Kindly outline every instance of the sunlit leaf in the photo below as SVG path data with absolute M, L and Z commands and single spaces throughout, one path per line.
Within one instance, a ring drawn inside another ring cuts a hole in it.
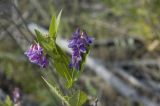
M 62 12 L 62 10 L 61 10 L 58 15 L 56 19 L 56 33 L 57 33 L 60 21 Z
M 4 106 L 13 106 L 13 103 L 9 96 L 7 96 L 5 102 L 1 105 Z
M 56 29 L 57 31 L 56 24 L 56 17 L 54 16 L 53 15 L 50 23 L 49 32 L 50 37 L 54 38 L 55 40 L 56 36 Z

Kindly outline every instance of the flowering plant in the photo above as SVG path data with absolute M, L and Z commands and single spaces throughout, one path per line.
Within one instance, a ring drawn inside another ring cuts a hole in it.
M 92 43 L 93 42 L 93 38 L 89 37 L 85 31 L 81 30 L 78 27 L 77 29 L 73 34 L 68 46 L 72 51 L 71 59 L 68 58 L 70 58 L 62 49 L 56 42 L 57 33 L 60 20 L 61 16 L 61 10 L 57 18 L 54 15 L 52 18 L 49 29 L 49 34 L 45 37 L 40 31 L 36 30 L 35 29 L 36 37 L 36 43 L 32 44 L 29 49 L 25 52 L 25 54 L 29 59 L 29 61 L 35 64 L 36 64 L 42 68 L 46 68 L 53 63 L 54 68 L 55 66 L 56 71 L 61 78 L 63 79 L 66 84 L 65 89 L 69 90 L 73 89 L 74 82 L 78 79 L 83 70 L 84 64 Z M 57 95 L 67 106 L 81 106 L 86 102 L 87 98 L 87 96 L 83 91 L 79 90 L 74 90 L 71 95 L 64 95 L 61 91 L 61 90 L 55 82 L 55 84 L 51 84 L 42 76 L 43 79 L 49 87 L 53 93 Z

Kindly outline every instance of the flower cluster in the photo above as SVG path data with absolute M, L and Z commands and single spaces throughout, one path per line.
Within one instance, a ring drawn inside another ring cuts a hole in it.
M 73 53 L 72 51 L 72 59 L 69 66 L 72 68 L 74 68 L 78 70 L 80 69 L 80 64 L 82 60 L 82 56 L 85 52 L 86 53 L 88 46 L 93 43 L 93 38 L 88 36 L 86 32 L 85 31 L 81 31 L 78 27 L 77 30 L 73 33 L 72 37 L 73 36 L 70 41 L 68 47 L 72 49 Z
M 30 62 L 34 63 L 40 66 L 40 67 L 44 68 L 48 65 L 48 61 L 45 55 L 44 55 L 42 47 L 38 44 L 40 43 L 35 43 L 37 44 L 32 44 L 29 49 L 25 52 L 25 55 L 29 58 Z

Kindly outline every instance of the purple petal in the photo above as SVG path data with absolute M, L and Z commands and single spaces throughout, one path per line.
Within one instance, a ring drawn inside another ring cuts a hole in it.
M 43 50 L 37 42 L 36 44 L 32 44 L 29 49 L 25 52 L 25 55 L 29 58 L 30 62 L 34 63 L 38 65 L 43 68 L 44 68 L 48 65 L 48 61 L 46 57 L 43 52 Z
M 89 37 L 87 37 L 86 40 L 88 44 L 89 44 L 93 43 L 94 39 L 95 38 Z
M 86 47 L 84 45 L 80 45 L 79 50 L 81 51 L 79 52 L 86 53 Z

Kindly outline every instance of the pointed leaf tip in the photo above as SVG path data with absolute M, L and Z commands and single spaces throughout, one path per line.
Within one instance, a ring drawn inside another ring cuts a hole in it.
M 54 16 L 53 15 L 50 23 L 49 32 L 50 37 L 55 38 L 56 32 L 56 17 Z
M 61 17 L 62 11 L 62 9 L 61 9 L 56 19 L 56 31 L 57 33 L 58 29 Z

